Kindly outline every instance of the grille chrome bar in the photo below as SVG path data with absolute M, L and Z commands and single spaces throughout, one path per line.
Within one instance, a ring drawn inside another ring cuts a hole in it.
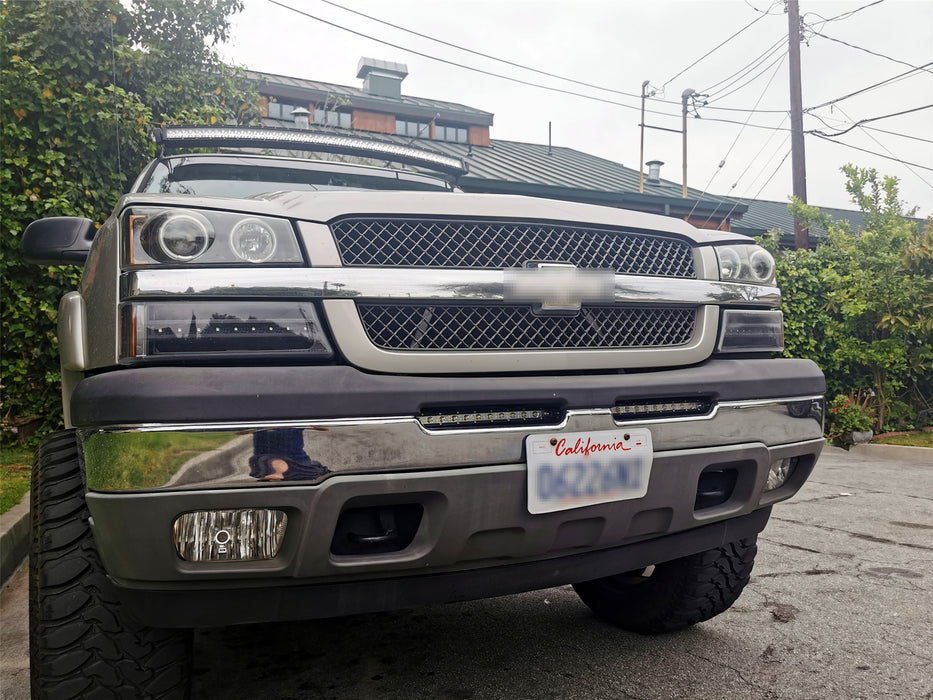
M 344 266 L 471 268 L 497 269 L 523 266 L 531 262 L 567 263 L 580 268 L 603 268 L 626 274 L 684 278 L 696 278 L 693 248 L 689 243 L 673 238 L 613 229 L 543 222 L 507 222 L 483 220 L 361 217 L 355 216 L 336 220 L 330 223 Z
M 505 300 L 506 270 L 368 269 L 322 268 L 278 268 L 274 269 L 234 268 L 149 269 L 126 272 L 121 279 L 121 300 L 178 296 L 193 297 L 208 297 L 364 299 L 420 299 L 462 301 L 467 299 L 481 301 Z M 764 305 L 777 308 L 781 300 L 779 288 L 745 283 L 614 275 L 614 299 L 616 303 L 682 305 Z

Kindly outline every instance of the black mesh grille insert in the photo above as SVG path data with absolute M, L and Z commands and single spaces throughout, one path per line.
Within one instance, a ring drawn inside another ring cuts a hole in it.
M 392 304 L 357 303 L 365 332 L 376 347 L 395 350 L 460 350 L 559 349 L 670 347 L 688 343 L 693 335 L 697 312 L 692 308 L 639 308 L 615 306 L 584 306 L 581 312 L 572 316 L 536 315 L 528 305 L 498 305 Z
M 693 250 L 689 244 L 675 239 L 609 229 L 545 223 L 397 218 L 351 217 L 332 222 L 331 227 L 344 265 L 351 266 L 471 268 L 499 268 L 522 267 L 527 262 L 547 262 L 572 264 L 580 268 L 613 268 L 617 273 L 689 278 L 695 278 Z

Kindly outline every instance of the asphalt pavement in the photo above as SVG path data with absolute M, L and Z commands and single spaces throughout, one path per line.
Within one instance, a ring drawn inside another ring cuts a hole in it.
M 776 506 L 769 525 L 759 538 L 759 552 L 751 583 L 732 609 L 708 622 L 669 636 L 645 637 L 623 632 L 596 620 L 568 587 L 481 601 L 333 620 L 201 630 L 195 636 L 195 698 L 447 698 L 452 699 L 589 698 L 933 698 L 933 536 L 933 451 L 911 452 L 900 458 L 890 451 L 826 449 L 811 479 L 793 500 Z M 0 696 L 12 700 L 28 697 L 27 585 L 23 566 L 0 595 Z

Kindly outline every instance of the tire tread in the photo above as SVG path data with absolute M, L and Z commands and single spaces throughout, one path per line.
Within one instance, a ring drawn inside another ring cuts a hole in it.
M 33 541 L 29 567 L 31 685 L 33 698 L 65 699 L 91 697 L 114 698 L 187 698 L 190 676 L 192 637 L 190 630 L 164 630 L 140 626 L 124 616 L 97 553 L 90 527 L 74 431 L 64 431 L 47 436 L 37 451 L 33 467 L 31 494 Z

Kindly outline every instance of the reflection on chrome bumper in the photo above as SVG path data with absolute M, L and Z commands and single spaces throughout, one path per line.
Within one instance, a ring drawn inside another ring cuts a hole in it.
M 524 439 L 528 434 L 606 430 L 620 425 L 649 427 L 656 453 L 758 442 L 770 447 L 822 438 L 823 397 L 797 397 L 775 400 L 721 402 L 707 416 L 621 423 L 615 420 L 609 408 L 568 411 L 560 425 L 432 431 L 423 427 L 416 417 L 400 417 L 272 423 L 122 426 L 80 431 L 89 491 L 132 491 L 158 489 L 201 489 L 240 488 L 259 484 L 315 484 L 334 474 L 358 474 L 519 463 L 524 462 Z

